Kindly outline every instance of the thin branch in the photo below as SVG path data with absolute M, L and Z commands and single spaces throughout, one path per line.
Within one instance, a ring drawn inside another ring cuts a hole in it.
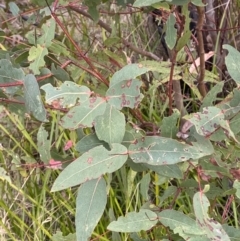
M 205 61 L 204 57 L 205 53 L 204 46 L 202 28 L 203 30 L 204 18 L 204 13 L 205 15 L 204 7 L 199 7 L 199 6 L 197 7 L 198 15 L 197 31 L 198 45 L 198 50 L 200 61 L 200 69 L 198 79 L 198 88 L 202 97 L 205 97 L 207 93 L 204 81 L 205 73 Z

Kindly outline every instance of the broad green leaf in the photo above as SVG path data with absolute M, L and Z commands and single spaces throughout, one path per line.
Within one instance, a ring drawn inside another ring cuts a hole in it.
M 24 96 L 25 104 L 27 111 L 33 115 L 36 119 L 43 122 L 47 121 L 46 116 L 46 111 L 44 107 L 43 103 L 41 99 L 41 95 L 37 81 L 34 75 L 30 74 L 28 74 L 24 79 L 24 83 L 23 81 L 24 87 Z
M 172 50 L 176 44 L 177 36 L 177 29 L 175 27 L 176 21 L 175 16 L 171 13 L 168 18 L 166 24 L 166 34 L 165 38 L 167 46 Z
M 202 0 L 192 0 L 191 2 L 196 6 L 204 7 L 206 5 L 204 5 Z
M 127 158 L 127 149 L 123 146 L 119 144 L 112 144 L 112 149 L 109 151 L 102 146 L 96 147 L 90 150 L 82 155 L 69 165 L 63 170 L 55 181 L 51 190 L 52 191 L 57 191 L 61 190 L 81 184 L 88 180 L 94 179 L 99 177 L 106 173 L 111 173 L 117 170 L 126 162 Z
M 220 167 L 215 165 L 210 162 L 208 158 L 205 159 L 207 160 L 201 160 L 199 164 L 201 166 L 201 170 L 203 174 L 212 177 L 218 177 L 220 178 L 222 176 L 229 176 L 230 179 L 230 176 L 228 168 L 224 167 Z
M 9 84 L 13 82 L 22 81 L 23 81 L 25 75 L 22 69 L 18 69 L 13 67 L 11 62 L 9 60 L 5 59 L 1 59 L 0 62 L 0 83 L 3 84 Z M 15 86 L 11 87 L 5 87 L 0 88 L 4 93 L 12 95 L 18 91 L 21 87 L 19 86 Z
M 195 148 L 196 147 L 191 146 L 169 138 L 159 137 L 156 136 L 154 137 L 147 136 L 137 140 L 135 144 L 131 144 L 129 147 L 130 158 L 137 163 L 146 163 L 152 165 L 168 165 L 186 161 L 193 159 L 195 160 L 206 155 L 210 155 L 211 153 L 204 152 L 200 146 Z
M 75 220 L 77 241 L 88 241 L 103 213 L 107 202 L 107 198 L 106 185 L 105 181 L 102 177 L 97 179 L 93 179 L 82 184 L 78 191 L 76 203 L 76 216 Z
M 136 0 L 133 5 L 135 7 L 152 6 L 150 5 L 152 5 L 156 3 L 162 2 L 164 0 Z
M 165 210 L 159 213 L 158 214 L 159 220 L 163 225 L 168 227 L 174 231 L 174 233 L 177 233 L 186 240 L 198 240 L 198 239 L 195 238 L 202 238 L 200 239 L 199 240 L 206 241 L 210 241 L 210 240 L 206 238 L 203 231 L 199 229 L 197 225 L 195 220 L 182 213 L 178 211 L 172 210 Z
M 200 110 L 202 111 L 204 107 L 212 106 L 214 101 L 216 101 L 217 95 L 220 91 L 221 93 L 224 83 L 225 82 L 221 82 L 217 84 L 213 87 L 211 89 L 204 98 L 202 102 L 201 108 Z
M 193 200 L 193 206 L 197 221 L 198 229 L 205 233 L 207 237 L 211 240 L 219 240 L 230 241 L 230 239 L 220 223 L 219 223 L 215 220 L 209 217 L 208 212 L 209 206 L 210 208 L 210 203 L 209 201 L 203 192 L 198 192 L 194 195 Z
M 76 143 L 75 149 L 79 152 L 82 153 L 86 152 L 95 147 L 102 145 L 106 148 L 108 147 L 107 143 L 98 139 L 97 135 L 95 133 L 93 134 L 87 135 L 80 140 L 80 141 Z
M 189 41 L 191 37 L 192 32 L 189 30 L 185 32 L 179 39 L 177 43 L 176 50 L 176 51 L 180 51 L 184 46 L 186 46 Z
M 0 180 L 5 181 L 6 181 L 10 184 L 12 184 L 12 182 L 10 176 L 9 176 L 4 168 L 0 167 Z
M 236 195 L 240 200 L 240 182 L 237 180 L 235 180 L 233 184 L 233 188 L 237 189 L 236 190 Z
M 157 216 L 157 214 L 149 210 L 142 209 L 138 212 L 133 212 L 127 213 L 125 217 L 119 217 L 117 220 L 110 223 L 107 228 L 109 230 L 117 232 L 139 232 L 142 230 L 148 230 L 155 226 L 158 221 Z
M 58 106 L 62 108 L 68 108 L 74 106 L 78 102 L 83 102 L 89 99 L 91 93 L 90 89 L 85 86 L 80 86 L 70 81 L 66 81 L 59 87 L 54 87 L 50 84 L 48 83 L 40 88 L 44 90 L 46 94 L 45 98 L 46 102 L 50 105 Z
M 240 230 L 233 227 L 234 226 L 229 226 L 226 224 L 224 224 L 222 225 L 224 229 L 228 235 L 230 237 L 231 241 L 239 241 L 240 234 Z
M 233 80 L 239 85 L 240 83 L 240 54 L 236 49 L 229 45 L 223 45 L 223 48 L 227 50 L 228 50 L 228 54 L 225 58 L 225 61 L 227 68 L 228 71 Z
M 49 163 L 51 156 L 50 152 L 51 146 L 50 140 L 48 138 L 48 132 L 45 130 L 43 125 L 41 125 L 38 131 L 37 138 L 37 143 L 38 151 L 40 155 L 40 159 L 45 163 Z
M 134 241 L 150 241 L 147 239 L 140 238 L 140 236 L 136 233 L 131 233 L 130 236 L 131 240 Z M 168 240 L 160 240 L 163 241 L 170 241 Z
M 149 187 L 151 179 L 150 174 L 151 173 L 146 173 L 148 174 L 144 175 L 140 182 L 140 192 L 144 200 L 149 200 Z
M 61 119 L 60 123 L 64 128 L 69 129 L 76 129 L 82 127 L 92 127 L 94 123 L 94 119 L 99 115 L 101 115 L 104 113 L 106 106 L 106 102 L 103 98 L 97 97 L 92 97 L 88 99 L 86 99 L 80 103 L 81 104 L 74 107 Z
M 50 52 L 54 52 L 53 53 L 59 56 L 60 55 L 61 55 L 69 57 L 70 53 L 64 44 L 59 41 L 55 39 L 48 48 Z M 58 68 L 62 71 L 60 72 L 64 72 L 64 70 L 59 67 Z
M 20 10 L 18 6 L 17 7 L 16 3 L 12 2 L 9 2 L 8 4 L 10 12 L 14 15 L 12 16 L 16 16 L 14 17 L 18 16 Z
M 42 47 L 42 46 L 38 44 L 37 47 L 33 46 L 30 48 L 29 53 L 28 60 L 32 62 L 29 67 L 34 73 L 35 74 L 40 74 L 40 73 L 39 69 L 45 65 L 45 61 L 44 58 L 48 53 L 48 51 L 46 47 Z
M 46 23 L 42 25 L 42 28 L 41 28 L 44 33 L 43 34 L 40 38 L 37 39 L 37 44 L 38 44 L 45 47 L 46 48 L 50 46 L 54 38 L 55 34 L 56 23 L 54 18 L 50 18 Z
M 97 9 L 100 4 L 101 4 L 101 0 L 93 0 L 95 1 L 89 0 L 84 0 L 84 4 L 88 7 L 88 12 L 94 21 L 97 22 L 99 19 L 99 13 L 98 9 Z
M 52 63 L 51 67 L 51 71 L 54 76 L 55 77 L 63 82 L 64 81 L 70 81 L 70 77 L 68 73 L 63 69 L 61 67 L 57 66 L 57 69 L 53 63 Z
M 227 120 L 225 120 L 224 112 L 220 109 L 215 107 L 205 107 L 202 112 L 198 112 L 193 114 L 191 118 L 187 120 L 192 123 L 195 127 L 198 134 L 204 136 L 209 136 L 214 132 L 220 127 L 221 127 L 225 130 L 227 135 L 231 137 L 235 140 L 236 139 L 233 132 L 232 131 Z
M 149 71 L 148 68 L 142 66 L 144 65 L 140 64 L 131 64 L 125 66 L 121 69 L 119 71 L 115 72 L 111 79 L 110 83 L 110 87 L 111 87 L 121 82 L 126 80 L 137 79 L 135 78 Z M 131 82 L 126 82 L 126 86 L 123 87 L 130 87 Z
M 182 6 L 190 2 L 190 0 L 172 0 L 171 2 L 172 4 Z
M 128 80 L 121 80 L 123 81 L 116 83 L 118 84 L 111 84 L 106 94 L 109 104 L 113 105 L 114 106 L 119 110 L 125 107 L 133 108 L 137 108 L 143 97 L 140 92 L 141 83 L 139 80 L 135 79 L 130 79 Z
M 171 69 L 171 64 L 168 62 L 160 62 L 149 60 L 144 60 L 146 61 L 142 61 L 138 64 L 141 64 L 143 67 L 148 69 L 148 71 L 155 71 L 162 74 L 167 74 L 169 76 Z M 176 68 L 174 68 L 174 73 L 173 75 L 175 76 L 181 73 L 184 70 L 180 67 L 182 66 L 176 66 Z
M 166 177 L 173 178 L 181 179 L 183 178 L 183 174 L 181 170 L 178 166 L 177 164 L 167 165 L 163 165 L 159 166 L 146 164 L 144 166 L 148 167 L 151 171 L 152 170 L 158 174 L 158 175 Z
M 122 113 L 113 106 L 107 104 L 105 111 L 101 116 L 96 117 L 95 121 L 95 125 L 94 125 L 96 133 L 99 139 L 104 141 L 110 144 L 115 143 L 121 143 L 123 139 L 125 132 L 125 117 L 123 113 Z
M 178 131 L 178 127 L 177 126 L 180 116 L 180 113 L 177 109 L 172 115 L 168 117 L 164 117 L 161 124 L 160 128 L 161 132 L 161 136 L 163 137 L 176 138 L 176 135 Z
M 53 235 L 52 240 L 55 241 L 76 241 L 76 236 L 75 232 L 74 234 L 71 234 L 71 233 L 66 236 L 63 236 L 62 232 L 58 231 L 54 234 Z
M 163 202 L 170 197 L 171 197 L 171 198 L 175 196 L 177 191 L 177 187 L 175 186 L 168 186 L 164 192 L 163 195 L 162 195 L 159 197 L 160 201 L 159 206 L 162 206 Z

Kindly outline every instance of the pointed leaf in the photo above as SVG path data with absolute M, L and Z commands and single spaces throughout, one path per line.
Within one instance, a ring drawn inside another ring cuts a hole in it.
M 43 125 L 41 125 L 38 131 L 37 138 L 37 143 L 38 151 L 40 155 L 40 159 L 45 163 L 48 163 L 51 159 L 50 148 L 51 150 L 51 144 L 49 140 L 48 139 L 48 132 L 45 130 Z
M 135 7 L 152 6 L 150 5 L 161 2 L 161 0 L 136 0 L 133 5 Z
M 45 61 L 44 58 L 48 53 L 48 52 L 47 48 L 43 47 L 42 46 L 38 44 L 37 47 L 33 46 L 30 48 L 29 53 L 28 60 L 32 62 L 29 67 L 34 73 L 35 74 L 40 74 L 40 73 L 39 69 L 45 65 Z
M 0 180 L 5 181 L 6 180 L 9 184 L 13 184 L 12 183 L 10 176 L 7 174 L 6 170 L 1 167 L 0 168 Z
M 211 241 L 208 238 L 207 240 L 204 233 L 202 230 L 201 231 L 197 225 L 195 220 L 182 213 L 178 211 L 172 210 L 164 210 L 158 214 L 159 220 L 164 226 L 170 227 L 174 232 L 175 233 L 179 233 L 179 235 L 183 237 L 186 240 L 196 240 L 192 238 L 196 238 L 200 236 L 201 240 L 207 241 Z
M 112 144 L 112 148 L 110 152 L 102 146 L 96 147 L 85 153 L 69 165 L 63 170 L 55 181 L 51 190 L 52 191 L 57 191 L 61 190 L 78 185 L 88 180 L 92 179 L 97 178 L 106 173 L 111 173 L 117 170 L 126 162 L 127 158 L 127 149 L 123 146 L 119 144 Z
M 190 159 L 194 159 L 195 160 L 206 155 L 210 155 L 211 153 L 203 151 L 200 146 L 195 148 L 195 147 L 185 144 L 179 142 L 179 141 L 168 138 L 160 137 L 152 137 L 148 136 L 141 139 L 138 139 L 135 144 L 131 144 L 129 147 L 130 156 L 134 162 L 139 163 L 146 163 L 152 165 L 166 165 L 173 164 L 186 161 Z
M 85 99 L 87 100 L 81 102 L 79 106 L 74 107 L 61 119 L 60 123 L 64 128 L 69 129 L 76 129 L 82 127 L 92 127 L 94 123 L 94 119 L 99 115 L 102 115 L 104 112 L 106 107 L 106 103 L 105 99 L 98 97 L 92 97 L 88 99 Z
M 88 181 L 81 185 L 78 191 L 76 203 L 76 220 L 75 218 L 76 229 L 77 241 L 88 241 L 88 238 L 90 238 L 93 231 L 101 217 L 104 211 L 107 202 L 107 198 L 106 185 L 105 181 L 102 177 L 98 179 L 95 179 Z
M 28 74 L 24 79 L 24 96 L 26 108 L 29 113 L 33 114 L 34 117 L 38 120 L 44 122 L 42 121 L 46 121 L 46 111 L 44 107 L 43 103 L 41 99 L 41 95 L 37 81 L 34 75 L 30 74 Z
M 109 104 L 113 105 L 114 106 L 118 109 L 120 110 L 124 107 L 137 108 L 142 99 L 142 95 L 140 93 L 140 89 L 141 83 L 139 80 L 135 79 L 130 79 L 128 80 L 123 80 L 115 84 L 111 84 L 111 85 L 106 94 Z
M 129 80 L 134 79 L 139 76 L 149 71 L 148 68 L 142 66 L 144 65 L 141 64 L 130 64 L 125 66 L 121 69 L 119 71 L 115 72 L 111 79 L 110 83 L 110 87 L 114 86 L 115 85 L 124 80 Z M 127 87 L 129 87 L 128 84 Z
M 112 231 L 119 232 L 139 232 L 142 230 L 148 230 L 155 226 L 158 221 L 157 216 L 157 214 L 149 210 L 141 209 L 138 213 L 136 212 L 132 212 L 128 213 L 125 217 L 119 217 L 117 220 L 110 223 L 107 228 L 108 229 Z
M 25 75 L 22 69 L 18 69 L 13 67 L 11 62 L 9 60 L 5 59 L 1 59 L 0 62 L 0 83 L 7 84 L 12 82 L 23 81 Z M 7 94 L 13 95 L 13 94 L 17 92 L 20 88 L 19 86 L 15 86 L 13 87 L 9 87 L 1 88 L 1 90 Z
M 108 147 L 107 143 L 98 139 L 97 135 L 94 133 L 95 134 L 91 134 L 84 137 L 78 142 L 76 144 L 75 148 L 78 152 L 82 153 L 86 152 L 95 147 L 102 145 L 106 148 Z
M 176 44 L 177 36 L 177 29 L 175 27 L 176 21 L 175 16 L 171 13 L 168 18 L 166 24 L 167 29 L 166 30 L 166 37 L 165 35 L 166 44 L 168 45 L 169 49 L 171 49 L 172 50 Z
M 91 93 L 90 89 L 84 86 L 80 86 L 70 81 L 66 81 L 59 87 L 54 87 L 50 84 L 49 83 L 41 87 L 45 92 L 46 94 L 46 98 L 45 96 L 46 102 L 50 105 L 57 105 L 64 108 L 75 106 L 76 102 L 80 102 L 85 101 L 90 97 Z
M 41 29 L 42 29 L 44 33 L 43 34 L 40 38 L 37 39 L 37 43 L 40 45 L 44 46 L 45 47 L 49 47 L 51 45 L 53 38 L 54 40 L 55 33 L 56 23 L 54 18 L 49 19 L 45 24 L 43 24 Z
M 194 195 L 193 200 L 193 204 L 194 210 L 196 217 L 199 230 L 203 231 L 210 240 L 215 240 L 219 241 L 223 240 L 226 241 L 230 241 L 230 239 L 227 234 L 223 228 L 221 224 L 209 217 L 208 212 L 209 206 L 210 208 L 210 203 L 209 201 L 203 192 L 199 192 Z
M 229 45 L 223 45 L 223 48 L 228 50 L 228 54 L 225 58 L 225 60 L 227 68 L 228 71 L 233 80 L 239 85 L 240 84 L 240 80 L 239 78 L 240 74 L 240 70 L 239 66 L 240 62 L 240 54 L 236 49 Z
M 104 141 L 110 144 L 115 143 L 121 143 L 123 139 L 125 132 L 125 118 L 124 114 L 123 114 L 113 106 L 112 106 L 108 104 L 107 105 L 106 109 L 102 116 L 98 116 L 95 120 L 95 125 L 94 125 L 96 133 L 99 139 Z
M 225 118 L 224 113 L 225 112 L 220 109 L 215 107 L 205 107 L 202 112 L 200 112 L 194 113 L 190 119 L 188 119 L 195 127 L 198 134 L 204 136 L 209 136 L 221 126 L 226 132 L 226 134 L 234 139 L 236 139 L 234 134 L 230 128 L 229 123 Z

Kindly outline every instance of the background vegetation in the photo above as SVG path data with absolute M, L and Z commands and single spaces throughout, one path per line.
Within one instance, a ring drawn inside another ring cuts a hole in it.
M 32 1 L 4 1 L 0 5 L 0 116 L 0 165 L 0 240 L 135 240 L 192 240 L 238 241 L 240 236 L 239 225 L 240 172 L 239 166 L 240 132 L 239 51 L 239 0 L 219 0 L 212 1 L 186 0 L 159 1 L 151 0 L 96 0 L 74 1 L 58 0 Z

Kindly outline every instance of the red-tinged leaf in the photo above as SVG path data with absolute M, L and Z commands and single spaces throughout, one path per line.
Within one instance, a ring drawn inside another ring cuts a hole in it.
M 73 146 L 73 142 L 70 140 L 68 140 L 64 147 L 64 151 L 68 150 Z
M 62 162 L 61 161 L 57 161 L 53 159 L 50 159 L 49 164 L 47 167 L 51 169 L 57 170 L 58 169 L 62 169 Z

